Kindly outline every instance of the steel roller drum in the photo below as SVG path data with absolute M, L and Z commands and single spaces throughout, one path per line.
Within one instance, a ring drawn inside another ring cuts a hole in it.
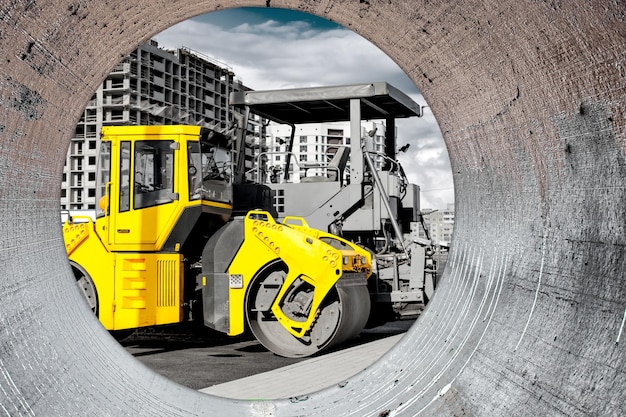
M 370 313 L 370 295 L 367 288 L 367 282 L 364 275 L 357 277 L 344 275 L 337 282 L 334 287 L 326 296 L 324 301 L 319 308 L 317 315 L 310 331 L 302 338 L 297 338 L 287 331 L 279 321 L 272 315 L 265 314 L 259 311 L 269 311 L 280 286 L 282 286 L 288 272 L 279 269 L 269 273 L 267 277 L 259 277 L 260 287 L 267 282 L 274 290 L 260 291 L 254 283 L 247 297 L 247 317 L 249 328 L 256 339 L 269 350 L 281 356 L 288 357 L 296 357 L 311 356 L 358 336 L 365 327 Z M 297 286 L 292 304 L 298 307 L 309 304 L 314 293 L 306 293 L 301 304 L 297 297 L 298 291 Z M 283 311 L 288 307 L 283 304 Z M 298 320 L 295 315 L 291 319 Z M 273 294 L 268 298 L 267 293 Z M 264 295 L 258 297 L 259 292 Z
M 17 416 L 417 416 L 569 416 L 626 414 L 625 254 L 626 102 L 626 12 L 623 3 L 611 1 L 576 2 L 511 0 L 458 2 L 398 0 L 267 1 L 270 7 L 287 7 L 332 19 L 371 40 L 399 64 L 421 90 L 439 122 L 451 157 L 456 189 L 456 226 L 452 252 L 442 282 L 423 316 L 404 339 L 375 365 L 347 382 L 297 400 L 239 401 L 207 396 L 168 381 L 136 362 L 101 328 L 80 295 L 66 261 L 59 223 L 59 187 L 64 157 L 77 120 L 93 92 L 113 66 L 140 43 L 178 21 L 219 8 L 267 5 L 247 0 L 117 1 L 100 2 L 1 0 L 0 46 L 3 52 L 0 67 L 0 332 L 0 415 Z

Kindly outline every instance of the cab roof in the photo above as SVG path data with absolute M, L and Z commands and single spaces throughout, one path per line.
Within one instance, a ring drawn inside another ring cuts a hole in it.
M 177 135 L 181 134 L 188 135 L 199 135 L 201 131 L 201 127 L 192 125 L 142 125 L 138 126 L 134 125 L 122 125 L 118 126 L 102 126 L 102 136 L 125 136 L 129 135 L 134 136 L 145 136 L 168 135 Z

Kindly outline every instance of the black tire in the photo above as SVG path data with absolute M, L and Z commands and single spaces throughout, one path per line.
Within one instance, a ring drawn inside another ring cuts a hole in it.
M 76 263 L 72 261 L 69 261 L 78 286 L 92 311 L 98 318 L 99 315 L 99 304 L 96 286 L 86 270 Z

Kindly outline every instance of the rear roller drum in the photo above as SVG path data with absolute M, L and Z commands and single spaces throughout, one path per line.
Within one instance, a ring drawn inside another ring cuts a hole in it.
M 276 269 L 257 280 L 248 295 L 247 306 L 249 327 L 254 335 L 268 350 L 285 357 L 300 357 L 313 355 L 332 346 L 355 337 L 363 330 L 370 312 L 370 299 L 365 277 L 344 275 L 327 295 L 319 310 L 312 328 L 301 338 L 296 337 L 287 331 L 273 315 L 271 307 L 286 277 L 286 270 Z M 285 296 L 281 309 L 291 320 L 304 321 L 308 315 L 313 296 L 313 287 L 305 281 L 296 280 L 296 286 Z

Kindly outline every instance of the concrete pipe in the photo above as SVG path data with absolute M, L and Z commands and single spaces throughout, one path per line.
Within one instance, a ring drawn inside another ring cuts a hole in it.
M 485 1 L 273 0 L 269 6 L 293 8 L 332 19 L 368 38 L 394 59 L 418 85 L 439 121 L 451 156 L 456 188 L 457 221 L 453 249 L 443 281 L 425 314 L 404 340 L 375 365 L 343 384 L 297 399 L 246 402 L 207 396 L 164 379 L 135 361 L 98 324 L 79 295 L 64 254 L 59 221 L 59 187 L 64 157 L 75 124 L 88 99 L 111 68 L 141 42 L 180 20 L 219 8 L 249 5 L 265 6 L 266 1 L 234 0 L 138 1 L 1 0 L 0 138 L 0 416 L 190 416 L 410 416 L 421 415 L 531 416 L 626 415 L 625 249 L 626 105 L 626 16 L 624 4 L 613 1 L 576 2 L 512 0 Z

